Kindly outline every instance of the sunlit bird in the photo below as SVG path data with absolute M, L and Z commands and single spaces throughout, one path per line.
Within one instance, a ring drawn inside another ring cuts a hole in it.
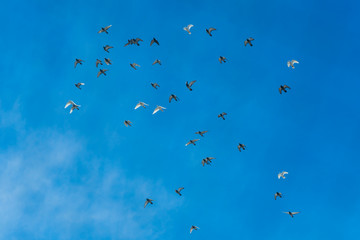
M 199 131 L 194 134 L 198 134 L 203 137 L 205 133 L 209 132 L 207 131 Z
M 208 28 L 210 29 L 206 29 L 206 32 L 210 35 L 208 36 L 212 36 L 211 32 L 217 29 L 213 28 Z
M 191 34 L 190 29 L 195 25 L 190 24 L 189 25 L 183 28 L 183 29 L 189 33 L 190 34 Z
M 97 77 L 98 77 L 102 74 L 106 76 L 106 71 L 109 71 L 106 69 L 99 69 L 99 73 L 98 71 Z
M 193 230 L 198 230 L 199 228 L 199 227 L 192 225 L 194 226 L 191 226 L 190 230 L 190 234 L 191 234 Z
M 131 125 L 132 123 L 132 122 L 128 120 L 125 120 L 124 123 L 127 128 L 129 126 L 133 126 Z
M 146 199 L 146 200 L 144 204 L 144 209 L 150 202 L 150 204 L 154 204 L 153 203 L 154 200 L 147 198 Z
M 85 62 L 83 60 L 75 58 L 77 59 L 75 59 L 74 68 L 76 68 L 77 64 L 83 65 L 82 64 L 82 62 Z
M 167 109 L 161 106 L 157 106 L 153 112 L 152 114 L 154 114 L 158 112 L 158 111 L 162 111 L 162 113 L 164 109 Z
M 156 83 L 151 83 L 151 86 L 156 89 L 158 88 L 156 87 L 161 87 Z
M 288 67 L 292 67 L 294 69 L 295 68 L 294 64 L 297 63 L 295 64 L 299 64 L 299 62 L 295 60 L 290 60 L 292 61 L 288 61 L 287 64 Z
M 278 173 L 278 179 L 282 178 L 285 179 L 285 175 L 289 173 L 285 171 L 281 171 L 283 172 Z
M 75 84 L 75 86 L 79 89 L 81 90 L 81 86 L 85 85 L 85 83 L 79 83 L 81 82 Z
M 196 144 L 194 143 L 198 141 L 201 139 L 195 139 L 193 140 L 189 140 L 191 141 L 187 142 L 185 146 L 187 146 L 191 144 L 193 144 L 195 147 Z
M 239 143 L 238 145 L 238 149 L 241 153 L 241 150 L 245 150 L 245 147 L 247 147 L 243 144 Z
M 226 63 L 227 59 L 225 57 L 221 56 L 220 55 L 219 59 L 218 59 L 221 64 L 222 64 L 222 62 Z
M 274 196 L 274 197 L 276 201 L 277 197 L 283 198 L 282 197 L 282 193 L 278 192 L 276 192 Z
M 99 64 L 102 65 L 103 65 L 102 61 L 98 59 L 96 61 L 96 66 L 97 68 Z
M 160 60 L 156 59 L 152 64 L 153 65 L 157 64 L 162 65 Z
M 192 87 L 191 89 L 192 85 L 197 81 L 195 79 L 193 82 L 192 80 L 189 84 L 188 80 L 186 83 L 186 87 L 191 91 L 192 91 Z
M 137 67 L 139 67 L 141 66 L 136 63 L 130 63 L 130 65 L 133 69 L 137 70 L 136 66 Z
M 106 58 L 104 58 L 104 62 L 108 65 L 111 65 L 112 64 L 110 59 Z
M 64 108 L 66 109 L 67 107 L 71 105 L 70 114 L 72 113 L 74 109 L 80 110 L 79 109 L 80 105 L 75 104 L 72 100 L 69 100 L 66 104 Z
M 149 105 L 143 102 L 139 102 L 135 107 L 134 109 L 138 109 L 140 107 L 146 108 L 146 106 L 150 106 Z
M 244 42 L 245 46 L 248 44 L 252 47 L 253 46 L 252 41 L 254 41 L 254 39 L 250 37 L 251 38 L 247 38 Z
M 108 25 L 110 26 L 103 27 L 97 32 L 99 33 L 106 32 L 104 33 L 108 34 L 108 31 L 107 30 L 113 25 Z
M 287 214 L 290 215 L 293 219 L 293 216 L 300 213 L 301 212 L 293 212 L 290 211 L 286 212 L 282 212 Z
M 102 47 L 104 48 L 103 49 L 107 52 L 109 53 L 109 49 L 114 48 L 112 46 L 106 45 Z
M 223 112 L 219 114 L 218 117 L 219 119 L 221 117 L 224 121 L 225 119 L 225 117 L 223 117 L 227 115 L 227 113 Z

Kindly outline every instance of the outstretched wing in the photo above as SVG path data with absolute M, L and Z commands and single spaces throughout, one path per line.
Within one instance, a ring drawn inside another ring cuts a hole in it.
M 156 107 L 152 114 L 158 113 L 157 112 L 161 109 L 158 107 Z
M 136 109 L 140 107 L 141 105 L 141 103 L 138 103 L 135 107 L 134 109 Z
M 292 215 L 295 215 L 301 213 L 299 212 L 292 212 Z
M 190 24 L 187 26 L 188 30 L 189 30 L 195 25 Z
M 190 87 L 197 81 L 195 79 L 193 82 L 192 80 L 189 84 L 189 88 Z
M 75 105 L 75 103 L 71 100 L 69 100 L 66 104 L 64 108 L 66 108 L 71 105 Z
M 110 25 L 106 27 L 103 29 L 107 30 L 113 25 Z
M 214 28 L 210 28 L 208 29 L 209 33 L 210 33 L 215 30 L 217 29 Z
M 290 61 L 293 63 L 291 64 L 297 63 L 298 65 L 299 62 L 295 60 Z
M 288 85 L 284 85 L 284 89 L 285 88 L 291 89 Z
M 146 200 L 144 206 L 144 208 L 148 205 L 149 201 Z
M 287 64 L 288 67 L 292 66 L 291 65 L 291 61 L 288 61 Z

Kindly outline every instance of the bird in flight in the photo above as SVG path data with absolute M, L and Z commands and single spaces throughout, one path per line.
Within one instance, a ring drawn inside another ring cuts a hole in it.
M 208 132 L 209 131 L 199 131 L 194 134 L 198 134 L 203 137 L 204 134 Z
M 253 46 L 252 42 L 254 39 L 250 37 L 251 38 L 247 38 L 244 43 L 246 47 L 247 43 L 248 44 L 252 47 Z
M 109 70 L 106 69 L 100 69 L 97 75 L 98 78 L 101 74 L 104 74 L 106 77 L 106 73 L 105 72 Z
M 97 68 L 99 64 L 102 65 L 103 65 L 101 60 L 97 59 L 96 62 L 96 66 Z
M 77 59 L 75 59 L 74 68 L 76 68 L 77 64 L 83 65 L 82 64 L 82 62 L 85 62 L 83 60 L 75 58 Z
M 189 33 L 190 34 L 191 34 L 190 29 L 195 25 L 190 24 L 189 25 L 183 28 L 183 29 Z
M 139 102 L 135 107 L 134 109 L 138 109 L 140 107 L 146 108 L 146 106 L 150 106 L 149 105 L 143 102 Z
M 286 212 L 282 212 L 287 214 L 290 215 L 293 219 L 293 216 L 300 213 L 301 212 L 293 212 L 290 211 Z
M 66 104 L 64 108 L 66 109 L 68 106 L 72 105 L 70 111 L 70 115 L 72 113 L 74 109 L 80 110 L 79 109 L 80 105 L 75 104 L 72 100 L 69 100 Z
M 107 45 L 106 45 L 102 47 L 104 48 L 103 49 L 107 52 L 109 53 L 109 51 L 108 50 L 114 47 Z
M 192 85 L 197 81 L 195 79 L 193 82 L 192 80 L 189 84 L 188 80 L 186 83 L 186 87 L 191 91 L 192 91 L 192 87 L 191 89 Z
M 283 90 L 286 94 L 287 90 L 285 89 L 292 89 L 287 85 L 282 85 L 279 87 L 279 91 L 281 95 Z
M 159 43 L 157 39 L 155 38 L 153 38 L 150 43 L 150 45 L 151 47 L 153 43 L 157 43 L 155 44 L 159 45 Z
M 186 144 L 185 146 L 187 146 L 191 144 L 193 144 L 195 147 L 196 144 L 194 143 L 198 141 L 201 139 L 193 139 L 195 140 L 191 140 L 187 143 Z
M 148 198 L 147 197 L 144 205 L 144 209 L 150 202 L 150 204 L 154 204 L 153 203 L 154 200 Z
M 138 38 L 134 39 L 133 38 L 134 44 L 137 44 L 135 45 L 140 46 L 139 41 L 144 41 L 142 39 Z
M 241 150 L 245 150 L 245 147 L 247 147 L 243 144 L 239 143 L 238 145 L 238 149 L 241 153 Z
M 198 230 L 199 228 L 199 227 L 192 225 L 194 226 L 191 226 L 190 230 L 190 234 L 191 234 L 193 230 Z
M 158 86 L 159 88 L 160 86 L 156 83 L 151 83 L 151 86 L 155 88 L 156 90 Z
M 217 29 L 213 28 L 208 28 L 210 29 L 206 29 L 206 32 L 210 35 L 208 36 L 212 36 L 211 32 Z
M 138 69 L 135 67 L 139 67 L 141 66 L 135 63 L 130 63 L 130 66 L 136 70 Z
M 178 196 L 182 196 L 181 192 L 184 188 L 185 187 L 181 187 L 177 189 L 174 191 L 178 194 L 180 195 Z
M 157 64 L 162 65 L 160 60 L 156 59 L 152 64 L 153 65 Z
M 289 172 L 283 171 L 279 173 L 278 174 L 278 179 L 282 178 L 285 179 L 285 174 L 289 174 L 287 173 Z
M 277 197 L 278 197 L 282 198 L 282 193 L 278 192 L 276 192 L 274 196 L 276 201 Z
M 108 34 L 107 30 L 113 25 L 110 25 L 106 27 L 102 27 L 98 32 L 99 33 L 106 32 L 104 33 Z
M 154 114 L 158 112 L 158 111 L 162 111 L 162 113 L 164 109 L 167 109 L 161 106 L 157 106 L 153 112 L 152 114 Z
M 81 82 L 75 84 L 75 86 L 79 89 L 81 90 L 81 86 L 85 85 L 85 83 L 79 83 Z
M 169 102 L 170 104 L 173 98 L 176 102 L 177 101 L 180 99 L 176 96 L 177 95 L 172 94 L 171 94 L 169 98 Z
M 223 112 L 217 116 L 219 117 L 217 118 L 221 118 L 220 117 L 224 120 L 225 120 L 225 117 L 224 116 L 228 114 L 224 112 Z
M 292 61 L 288 61 L 287 64 L 288 67 L 292 67 L 294 69 L 295 68 L 294 64 L 296 63 L 297 65 L 299 62 L 295 60 L 290 60 Z
M 210 161 L 216 158 L 210 157 L 206 157 L 206 158 L 202 160 L 202 164 L 204 167 L 205 164 L 210 165 L 212 161 Z
M 110 59 L 106 58 L 104 58 L 104 62 L 108 65 L 111 65 L 112 64 Z
M 220 63 L 224 62 L 225 64 L 227 60 L 225 57 L 221 56 L 220 56 L 218 60 L 219 60 Z
M 127 120 L 125 120 L 124 123 L 126 127 L 131 126 L 132 126 L 131 123 L 132 125 L 131 121 Z

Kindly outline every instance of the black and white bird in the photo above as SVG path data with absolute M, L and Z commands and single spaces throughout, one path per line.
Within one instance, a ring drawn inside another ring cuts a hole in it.
M 180 100 L 179 99 L 176 95 L 172 94 L 171 94 L 169 98 L 169 102 L 170 104 L 173 99 L 176 101 Z
M 177 189 L 174 191 L 178 194 L 180 195 L 178 196 L 182 196 L 181 192 L 184 188 L 185 187 L 181 187 Z
M 225 57 L 221 56 L 220 55 L 219 59 L 218 59 L 221 64 L 222 64 L 222 62 L 226 63 L 227 59 Z
M 103 65 L 102 61 L 98 59 L 96 61 L 96 66 L 97 68 L 99 64 L 102 65 Z
M 158 59 L 157 59 L 151 64 L 153 65 L 157 64 L 162 65 L 160 60 Z
M 152 114 L 154 114 L 158 112 L 158 111 L 162 111 L 162 113 L 164 109 L 167 109 L 161 106 L 157 106 L 153 112 Z
M 218 117 L 219 119 L 221 117 L 224 121 L 225 119 L 225 117 L 223 117 L 227 115 L 227 113 L 223 112 L 219 114 Z
M 282 193 L 278 192 L 276 192 L 274 196 L 274 197 L 276 201 L 277 197 L 283 198 L 282 197 Z
M 139 67 L 141 66 L 135 63 L 130 63 L 130 65 L 133 69 L 137 70 L 136 66 L 137 67 Z
M 245 150 L 245 147 L 247 147 L 243 144 L 239 143 L 238 145 L 238 149 L 241 153 L 241 150 Z
M 98 78 L 101 74 L 104 74 L 106 77 L 106 71 L 109 71 L 106 69 L 99 69 L 99 71 L 97 75 Z
M 183 29 L 189 33 L 190 35 L 191 33 L 190 29 L 195 25 L 190 24 L 189 25 L 183 28 Z
M 144 204 L 144 209 L 150 202 L 150 204 L 154 204 L 153 203 L 154 200 L 147 198 L 146 199 L 146 200 Z
M 71 105 L 70 114 L 72 113 L 74 109 L 80 110 L 79 109 L 80 105 L 75 104 L 72 100 L 69 100 L 66 104 L 64 108 L 66 109 L 67 107 Z
M 104 33 L 108 34 L 107 30 L 113 25 L 108 25 L 110 26 L 103 27 L 97 32 L 99 33 L 106 32 Z
M 299 62 L 295 60 L 291 60 L 287 62 L 287 66 L 290 67 L 292 67 L 294 69 L 295 68 L 294 64 L 299 64 Z
M 109 53 L 109 49 L 114 48 L 112 46 L 106 45 L 102 47 L 104 48 L 103 49 L 107 52 Z
M 138 109 L 140 107 L 146 108 L 146 106 L 150 106 L 149 105 L 143 102 L 139 102 L 135 107 L 134 109 Z
M 190 234 L 191 234 L 193 230 L 198 230 L 199 228 L 199 227 L 192 225 L 194 226 L 191 226 L 190 230 Z
M 287 90 L 285 89 L 292 89 L 287 85 L 282 85 L 279 87 L 279 91 L 281 95 L 283 90 L 286 94 Z
M 128 120 L 125 120 L 124 123 L 127 128 L 129 126 L 133 126 L 131 125 L 132 123 L 132 122 Z
M 282 178 L 285 179 L 285 175 L 289 173 L 285 171 L 281 171 L 283 172 L 278 173 L 278 179 Z
M 206 32 L 210 35 L 208 36 L 212 36 L 211 32 L 217 29 L 213 28 L 208 28 L 210 29 L 206 29 Z
M 192 85 L 197 81 L 195 79 L 193 82 L 192 80 L 189 84 L 188 80 L 186 83 L 186 87 L 191 91 L 192 91 L 192 87 L 191 89 Z
M 195 147 L 196 144 L 194 143 L 198 141 L 201 139 L 195 139 L 193 140 L 189 140 L 191 141 L 187 142 L 185 146 L 187 146 L 191 144 L 193 144 Z
M 151 86 L 156 89 L 158 88 L 156 87 L 161 87 L 156 83 L 151 83 Z
M 293 219 L 293 216 L 300 213 L 301 212 L 293 212 L 290 211 L 286 212 L 282 212 L 287 214 L 290 215 Z
M 251 38 L 247 38 L 244 42 L 245 46 L 248 44 L 252 47 L 253 46 L 252 42 L 254 39 L 250 37 Z
M 194 134 L 198 134 L 203 137 L 205 133 L 209 132 L 207 131 L 199 131 Z
M 159 43 L 157 39 L 155 38 L 153 38 L 150 43 L 150 45 L 151 47 L 153 43 L 157 43 L 155 44 L 159 45 Z
M 80 83 L 76 83 L 75 86 L 79 89 L 81 90 L 81 86 L 85 85 L 85 83 L 78 82 Z
M 74 68 L 76 68 L 77 64 L 83 65 L 82 64 L 82 62 L 85 62 L 83 60 L 75 58 L 77 59 L 75 59 Z
M 111 65 L 112 64 L 110 59 L 106 58 L 104 58 L 104 62 L 108 65 Z

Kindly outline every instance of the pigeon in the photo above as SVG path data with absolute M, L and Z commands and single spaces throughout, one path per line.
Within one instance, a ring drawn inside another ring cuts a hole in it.
M 139 102 L 135 107 L 134 109 L 137 109 L 142 106 L 144 108 L 146 108 L 146 106 L 150 106 L 149 105 L 143 102 Z
M 287 211 L 289 212 L 282 212 L 288 214 L 293 218 L 293 216 L 300 213 L 301 212 L 293 212 Z
M 191 89 L 192 85 L 197 81 L 196 80 L 192 81 L 191 81 L 189 84 L 187 80 L 186 85 L 186 87 L 191 91 L 192 91 L 192 87 Z
M 194 134 L 198 134 L 203 137 L 203 134 L 207 133 L 209 131 L 199 131 Z
M 288 61 L 287 64 L 288 67 L 292 67 L 294 69 L 295 68 L 294 64 L 297 63 L 298 65 L 299 62 L 295 60 L 290 60 L 292 61 Z
M 82 62 L 85 62 L 83 60 L 75 58 L 77 59 L 75 59 L 74 68 L 76 68 L 77 64 L 83 65 L 82 64 Z
M 254 40 L 254 39 L 250 37 L 251 38 L 247 38 L 244 43 L 246 47 L 247 43 L 248 44 L 252 47 L 254 45 L 250 42 Z
M 99 64 L 102 65 L 103 65 L 101 60 L 97 59 L 96 62 L 96 66 L 97 68 Z
M 154 200 L 148 198 L 147 197 L 144 205 L 144 209 L 150 202 L 150 204 L 154 204 L 153 203 Z
M 135 44 L 134 43 L 133 39 L 132 39 L 128 40 L 128 42 L 123 46 L 125 47 L 129 45 Z
M 191 234 L 193 230 L 198 230 L 199 228 L 199 227 L 192 225 L 194 226 L 191 226 L 190 230 L 190 234 Z
M 183 29 L 189 33 L 190 34 L 191 34 L 190 29 L 195 25 L 190 24 L 189 25 L 183 28 Z
M 162 65 L 160 60 L 157 59 L 151 64 L 154 65 L 158 63 L 160 65 Z
M 127 120 L 125 120 L 124 123 L 126 127 L 131 126 L 132 126 L 131 123 L 132 125 L 131 121 Z
M 157 39 L 155 38 L 153 38 L 150 43 L 150 47 L 153 43 L 157 43 L 155 44 L 159 45 L 159 43 Z
M 130 63 L 130 66 L 136 70 L 137 70 L 136 66 L 140 67 L 141 66 L 135 63 Z
M 241 150 L 245 150 L 245 147 L 247 147 L 243 144 L 239 143 L 238 146 L 239 151 L 241 152 Z
M 153 112 L 152 114 L 154 114 L 158 112 L 159 110 L 163 112 L 164 109 L 167 109 L 161 106 L 157 106 Z
M 112 64 L 110 59 L 106 58 L 104 58 L 104 62 L 108 65 L 111 65 Z
M 106 69 L 100 69 L 97 75 L 98 78 L 101 74 L 104 74 L 106 77 L 106 73 L 105 72 L 109 70 Z
M 289 172 L 283 171 L 279 173 L 278 174 L 278 179 L 282 178 L 285 179 L 285 174 L 289 174 L 287 173 Z
M 185 187 L 181 187 L 177 189 L 174 191 L 178 194 L 180 195 L 178 196 L 182 196 L 181 192 L 184 188 Z
M 286 94 L 287 91 L 286 88 L 291 89 L 288 85 L 282 85 L 279 87 L 279 91 L 281 95 L 283 90 Z
M 106 27 L 102 27 L 98 32 L 99 33 L 106 32 L 104 33 L 108 34 L 107 30 L 113 25 L 110 25 Z
M 276 192 L 274 196 L 275 196 L 275 201 L 277 197 L 278 197 L 282 198 L 282 193 L 278 192 Z
M 217 118 L 221 118 L 220 117 L 224 120 L 225 120 L 224 116 L 228 114 L 224 112 L 223 112 L 217 116 L 219 117 Z
M 66 109 L 68 106 L 72 105 L 70 111 L 70 115 L 72 113 L 74 109 L 80 110 L 79 109 L 80 105 L 75 104 L 72 100 L 69 100 L 66 104 L 64 108 Z
M 153 88 L 157 89 L 157 87 L 161 87 L 156 83 L 151 83 L 152 87 L 155 87 Z
M 75 86 L 79 89 L 81 90 L 81 86 L 85 85 L 85 83 L 76 83 Z
M 185 146 L 187 146 L 191 144 L 193 144 L 195 147 L 196 144 L 194 143 L 198 141 L 201 139 L 193 139 L 195 140 L 191 140 L 187 143 L 186 144 Z
M 142 39 L 138 38 L 134 39 L 133 38 L 134 44 L 137 44 L 135 45 L 140 46 L 139 41 L 144 41 Z
M 171 94 L 169 98 L 169 102 L 170 104 L 173 98 L 176 102 L 177 101 L 180 99 L 176 96 L 177 95 L 172 94 Z
M 225 57 L 221 56 L 220 55 L 219 59 L 218 59 L 221 64 L 223 61 L 225 64 L 227 59 Z
M 210 160 L 214 159 L 216 159 L 212 157 L 208 157 L 204 159 L 203 158 L 202 163 L 203 167 L 205 164 L 210 165 L 210 164 L 212 161 Z
M 109 51 L 108 50 L 114 47 L 107 45 L 102 47 L 104 48 L 103 49 L 107 52 L 109 53 Z
M 210 35 L 208 36 L 212 36 L 211 32 L 217 29 L 213 28 L 208 28 L 210 29 L 206 29 L 206 32 Z

